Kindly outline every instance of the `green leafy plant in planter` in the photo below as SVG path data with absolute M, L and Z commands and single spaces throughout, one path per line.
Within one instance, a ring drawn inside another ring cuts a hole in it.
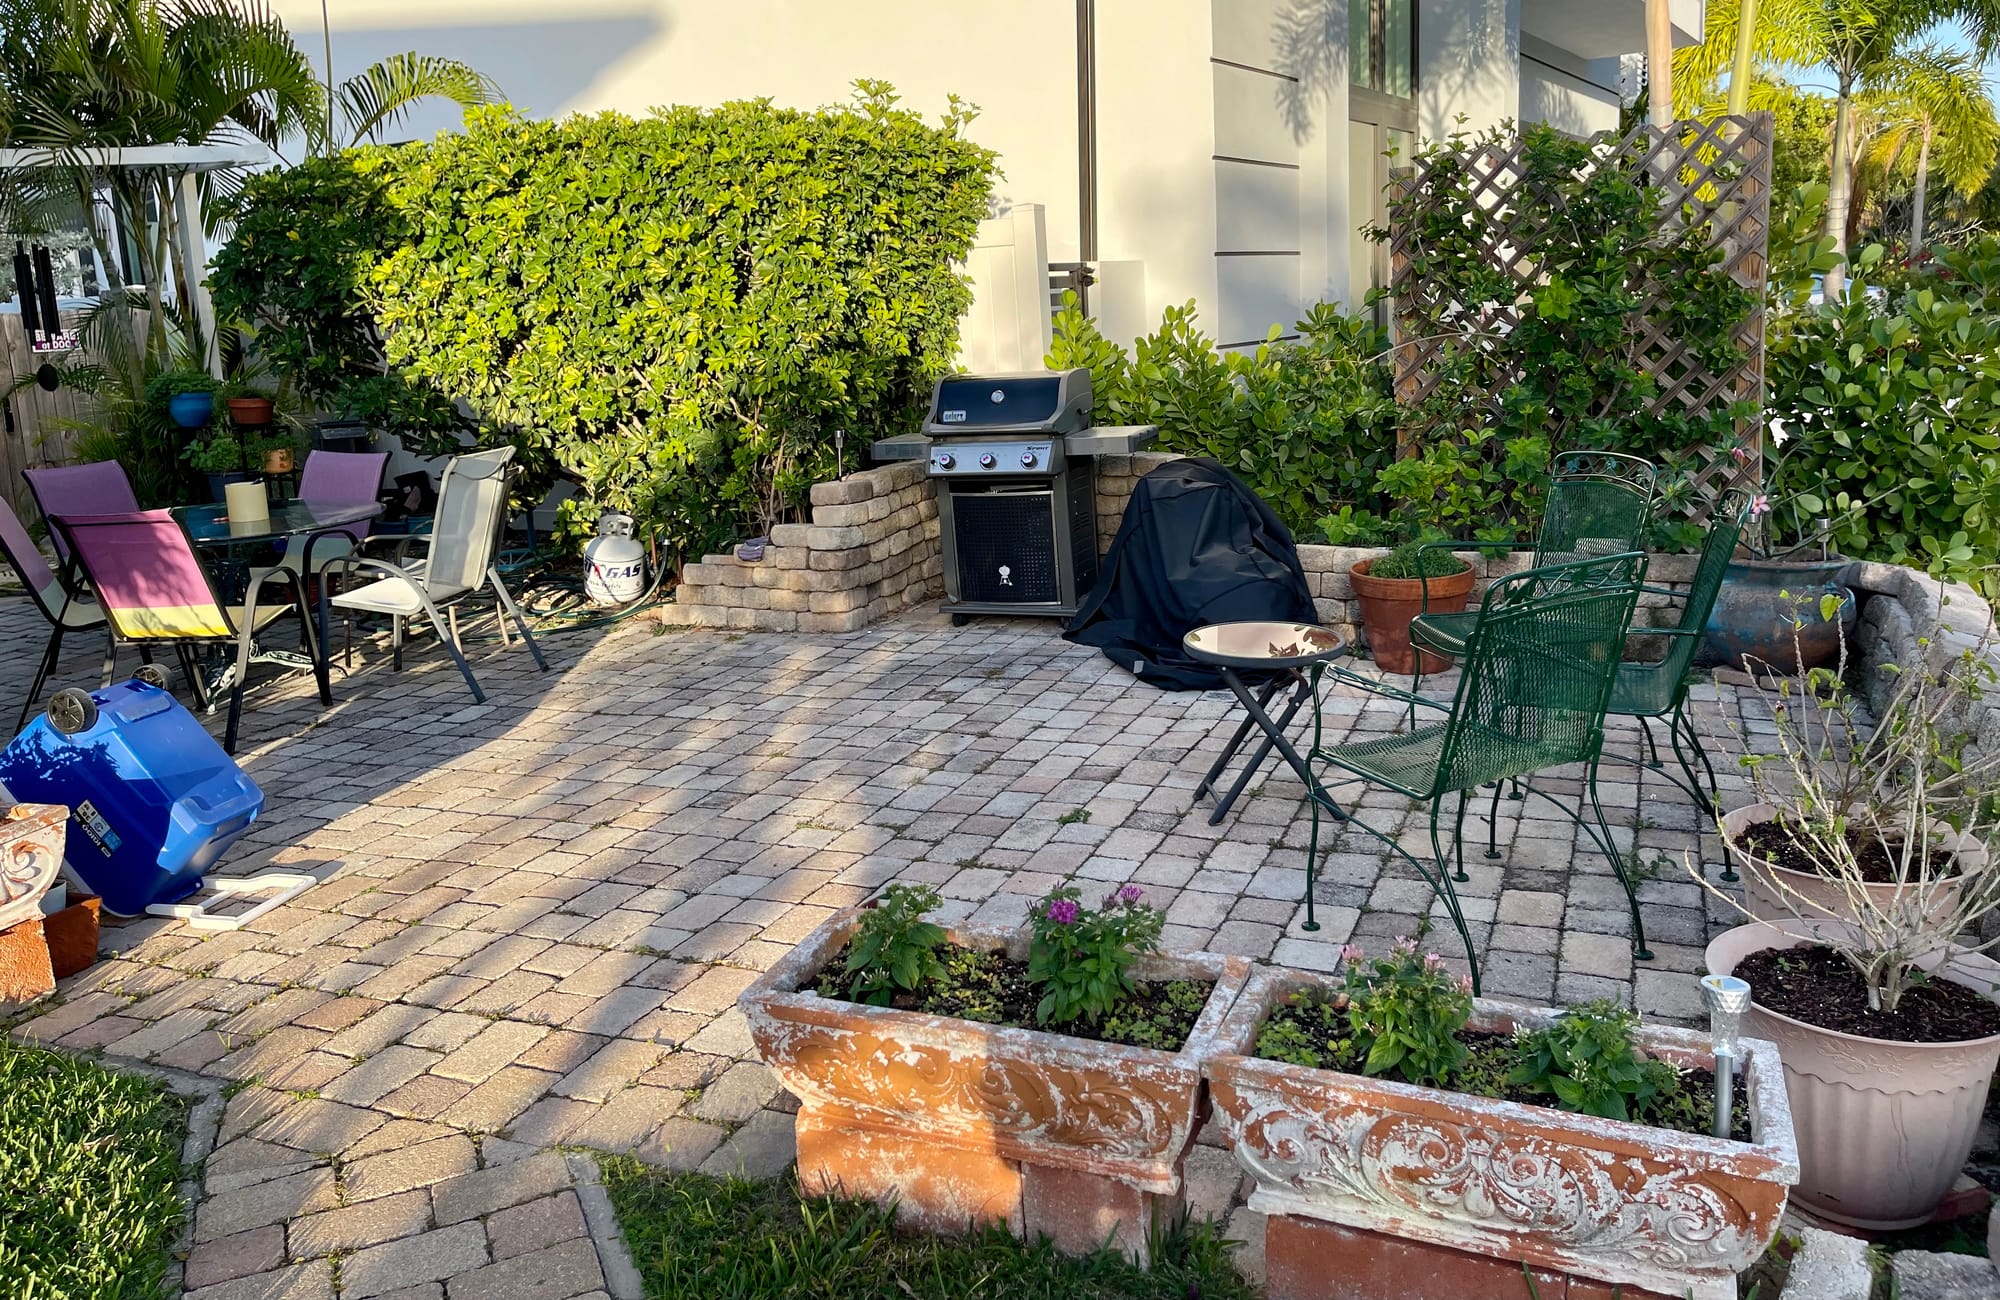
M 1398 940 L 1387 956 L 1367 961 L 1358 947 L 1346 949 L 1346 1018 L 1366 1074 L 1379 1075 L 1394 1071 L 1413 1084 L 1443 1083 L 1466 1061 L 1467 1051 L 1456 1037 L 1468 1021 L 1473 1007 L 1469 978 L 1454 977 L 1436 953 L 1419 954 L 1414 940 Z
M 1633 1034 L 1639 1022 L 1637 1014 L 1609 1000 L 1600 1000 L 1566 1011 L 1554 1025 L 1517 1033 L 1515 1042 L 1519 1058 L 1507 1081 L 1554 1097 L 1561 1109 L 1622 1121 L 1647 1110 L 1678 1081 L 1679 1073 L 1671 1063 L 1642 1056 L 1634 1047 Z
M 849 993 L 858 1001 L 888 1006 L 897 990 L 914 991 L 929 980 L 943 977 L 945 970 L 936 950 L 947 939 L 944 928 L 923 919 L 925 913 L 938 906 L 942 899 L 930 886 L 891 885 L 862 916 L 849 942 L 845 971 L 850 978 Z
M 1437 549 L 1427 549 L 1422 541 L 1411 541 L 1398 546 L 1388 554 L 1374 560 L 1369 569 L 1370 575 L 1377 578 L 1397 580 L 1410 580 L 1443 577 L 1463 572 L 1468 566 L 1465 561 L 1448 551 Z
M 189 445 L 183 456 L 190 467 L 202 474 L 222 475 L 243 471 L 247 464 L 249 473 L 261 473 L 267 453 L 276 450 L 297 450 L 297 441 L 286 434 L 253 435 L 245 439 L 235 428 L 223 428 L 204 440 Z

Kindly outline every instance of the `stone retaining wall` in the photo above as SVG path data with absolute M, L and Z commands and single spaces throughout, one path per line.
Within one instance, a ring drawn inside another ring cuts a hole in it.
M 762 561 L 747 563 L 730 554 L 712 555 L 685 567 L 667 621 L 741 630 L 835 632 L 855 630 L 942 593 L 937 506 L 920 460 L 872 468 L 811 488 L 812 523 L 776 526 Z
M 1995 643 L 1992 609 L 1976 590 L 1963 584 L 1944 582 L 1908 567 L 1864 561 L 1850 565 L 1844 576 L 1860 604 L 1852 655 L 1858 663 L 1858 687 L 1872 709 L 1879 711 L 1897 688 L 1898 675 L 1880 670 L 1887 664 L 1908 670 L 1926 664 L 1939 668 L 1955 657 L 1969 652 L 1982 656 L 2000 673 L 2000 649 Z M 2000 743 L 2000 689 L 1989 685 L 1986 697 L 1971 704 L 1980 714 L 1965 721 L 1980 751 L 1992 754 Z

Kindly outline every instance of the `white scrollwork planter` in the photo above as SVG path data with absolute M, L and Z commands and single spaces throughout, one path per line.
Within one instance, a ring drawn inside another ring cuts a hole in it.
M 10 806 L 0 813 L 0 931 L 40 916 L 41 899 L 57 879 L 63 858 L 67 808 L 51 805 L 23 804 Z
M 1213 1101 L 1241 1164 L 1258 1182 L 1249 1206 L 1268 1215 L 1289 1215 L 1674 1296 L 1735 1297 L 1735 1275 L 1759 1258 L 1778 1228 L 1798 1165 L 1778 1052 L 1769 1042 L 1745 1039 L 1744 1082 L 1752 1111 L 1753 1141 L 1746 1144 L 1239 1055 L 1217 1055 L 1207 1065 Z M 1300 989 L 1338 987 L 1332 978 L 1268 967 L 1255 970 L 1219 1038 L 1251 1043 L 1271 1007 Z M 1639 1040 L 1649 1054 L 1705 1069 L 1714 1064 L 1704 1034 L 1646 1027 Z M 1549 1022 L 1558 1012 L 1481 999 L 1475 1004 L 1474 1029 L 1502 1031 Z
M 1132 1253 L 1142 1253 L 1149 1197 L 1175 1198 L 1199 1113 L 1202 1059 L 1226 1045 L 1215 1037 L 1248 972 L 1244 960 L 1209 955 L 1143 958 L 1136 973 L 1150 979 L 1201 978 L 1216 986 L 1187 1043 L 1174 1053 L 823 998 L 809 988 L 820 969 L 838 954 L 862 914 L 859 908 L 838 912 L 744 992 L 740 1002 L 761 1058 L 799 1100 L 800 1181 L 895 1202 L 905 1219 L 925 1228 L 962 1230 L 973 1219 L 1000 1220 L 1017 1232 L 1045 1231 L 1063 1245 L 1067 1226 L 1083 1224 L 1074 1240 L 1100 1246 L 1113 1228 Z M 951 943 L 1026 957 L 1028 932 L 969 927 L 950 931 Z

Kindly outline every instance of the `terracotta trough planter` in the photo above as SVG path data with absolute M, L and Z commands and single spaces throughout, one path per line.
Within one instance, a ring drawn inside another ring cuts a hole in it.
M 1143 1262 L 1153 1213 L 1178 1207 L 1184 1159 L 1204 1107 L 1201 1061 L 1217 1051 L 1241 1046 L 1217 1036 L 1249 970 L 1244 960 L 1206 955 L 1143 959 L 1138 973 L 1151 979 L 1203 977 L 1216 986 L 1186 1045 L 1171 1053 L 821 998 L 809 985 L 851 934 L 861 909 L 845 909 L 823 924 L 746 991 L 740 1000 L 760 1056 L 802 1104 L 796 1121 L 800 1182 L 808 1188 L 897 1203 L 900 1218 L 926 1231 L 957 1232 L 978 1221 L 998 1221 L 1020 1236 L 1048 1235 L 1062 1250 L 1082 1254 L 1110 1242 Z M 1026 957 L 1029 932 L 967 927 L 950 931 L 951 943 Z
M 1218 1054 L 1207 1065 L 1214 1105 L 1242 1165 L 1258 1182 L 1249 1204 L 1268 1218 L 1267 1264 L 1272 1300 L 1463 1300 L 1469 1296 L 1527 1295 L 1523 1267 L 1624 1288 L 1698 1300 L 1735 1300 L 1736 1274 L 1759 1258 L 1778 1228 L 1798 1162 L 1777 1048 L 1746 1039 L 1742 1081 L 1752 1109 L 1754 1141 L 1746 1144 L 1239 1055 Z M 1222 1042 L 1252 1043 L 1268 1009 L 1301 988 L 1336 989 L 1331 977 L 1259 967 L 1217 1037 Z M 1638 1041 L 1652 1055 L 1703 1068 L 1713 1064 L 1705 1034 L 1647 1027 Z M 1550 1022 L 1560 1013 L 1480 999 L 1472 1027 L 1498 1031 Z M 1564 1283 L 1569 1295 L 1601 1294 Z M 1541 1295 L 1565 1294 L 1543 1282 Z
M 1736 841 L 1752 824 L 1775 821 L 1780 811 L 1770 804 L 1750 804 L 1725 814 L 1721 820 L 1722 837 L 1727 851 L 1739 862 L 1745 894 L 1744 910 L 1753 921 L 1780 921 L 1794 916 L 1794 909 L 1769 882 L 1768 871 L 1803 900 L 1825 909 L 1823 914 L 1801 905 L 1810 920 L 1826 919 L 1852 922 L 1855 918 L 1838 885 L 1815 872 L 1803 872 L 1779 866 L 1746 851 Z M 1936 845 L 1951 851 L 1958 861 L 1961 881 L 1988 867 L 1988 852 L 1980 842 L 1937 823 Z M 1956 910 L 1962 886 L 1949 881 L 1940 884 L 1934 911 L 1944 918 Z M 1889 911 L 1902 884 L 1865 885 L 1866 892 L 1876 907 Z

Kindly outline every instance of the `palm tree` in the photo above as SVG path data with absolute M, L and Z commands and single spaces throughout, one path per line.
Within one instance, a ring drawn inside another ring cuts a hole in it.
M 1819 71 L 1833 79 L 1836 95 L 1830 184 L 1823 231 L 1844 259 L 1855 163 L 1855 100 L 1865 86 L 1878 83 L 1913 44 L 1939 24 L 1956 19 L 1966 23 L 1982 53 L 2000 46 L 2000 0 L 1759 0 L 1755 16 L 1755 54 L 1766 64 Z M 1676 53 L 1677 98 L 1684 93 L 1686 105 L 1697 104 L 1732 61 L 1740 12 L 1739 0 L 1710 0 L 1703 44 Z M 1840 294 L 1845 270 L 1839 264 L 1825 275 L 1828 296 Z
M 403 121 L 417 101 L 433 97 L 447 99 L 465 109 L 500 102 L 501 94 L 493 81 L 463 61 L 409 53 L 387 57 L 340 84 L 336 98 L 345 131 L 344 147 L 352 147 L 366 140 L 380 141 L 382 131 Z
M 1928 44 L 1896 56 L 1870 73 L 1865 101 L 1876 124 L 1875 137 L 1862 159 L 1886 178 L 1909 159 L 1909 145 L 1915 140 L 1910 238 L 1911 256 L 1923 251 L 1929 180 L 1933 166 L 1960 196 L 1969 198 L 1983 187 L 2000 157 L 2000 119 L 1986 90 L 1980 60 L 1973 52 Z

